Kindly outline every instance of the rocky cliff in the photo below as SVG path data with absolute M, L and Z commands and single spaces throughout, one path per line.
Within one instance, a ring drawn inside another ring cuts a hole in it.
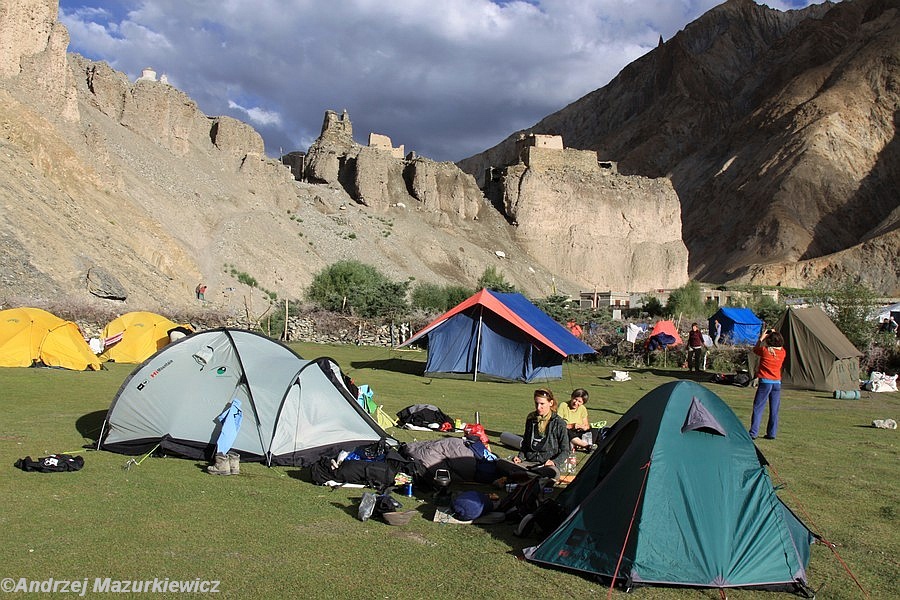
M 551 274 L 521 248 L 510 225 L 487 205 L 471 178 L 452 165 L 419 159 L 407 161 L 401 169 L 378 149 L 355 147 L 358 168 L 349 181 L 330 178 L 339 168 L 334 149 L 324 148 L 317 183 L 298 183 L 286 166 L 265 156 L 261 138 L 252 128 L 231 118 L 205 116 L 187 95 L 162 80 L 147 76 L 133 82 L 105 64 L 66 54 L 68 35 L 56 19 L 57 3 L 50 0 L 22 0 L 0 4 L 0 275 L 0 305 L 56 303 L 108 306 L 120 311 L 143 309 L 167 311 L 197 305 L 193 291 L 200 281 L 208 285 L 206 308 L 260 314 L 273 298 L 301 298 L 314 273 L 339 259 L 358 258 L 396 279 L 473 285 L 487 266 L 495 265 L 511 283 L 536 296 L 549 294 L 554 287 L 577 294 L 580 284 Z M 497 250 L 508 257 L 499 264 Z
M 502 191 L 503 212 L 517 225 L 516 237 L 527 251 L 550 270 L 565 277 L 584 282 L 586 290 L 644 290 L 679 287 L 687 281 L 688 252 L 681 238 L 681 216 L 678 198 L 668 179 L 620 175 L 612 164 L 600 165 L 595 152 L 566 150 L 560 139 L 556 148 L 526 147 L 520 154 L 520 162 L 503 170 L 499 180 Z
M 747 0 L 730 0 L 707 13 L 648 54 L 625 68 L 612 82 L 537 123 L 526 132 L 561 135 L 570 147 L 595 150 L 602 159 L 617 161 L 621 172 L 652 177 L 669 176 L 680 199 L 684 239 L 690 254 L 689 275 L 713 282 L 741 281 L 802 287 L 820 275 L 861 277 L 883 294 L 900 295 L 900 212 L 897 192 L 900 170 L 896 133 L 900 103 L 900 3 L 895 0 L 852 0 L 811 6 L 803 10 L 780 12 Z M 459 163 L 463 169 L 480 178 L 487 167 L 515 163 L 517 132 L 496 147 Z

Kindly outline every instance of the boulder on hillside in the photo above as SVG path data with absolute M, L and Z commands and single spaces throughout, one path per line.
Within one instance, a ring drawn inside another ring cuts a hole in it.
M 127 293 L 124 287 L 115 277 L 102 267 L 95 266 L 88 269 L 85 275 L 85 280 L 87 289 L 92 295 L 102 298 L 123 301 L 127 299 Z

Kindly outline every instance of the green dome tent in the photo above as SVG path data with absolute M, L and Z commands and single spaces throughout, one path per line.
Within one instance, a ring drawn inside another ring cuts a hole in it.
M 740 420 L 716 394 L 695 382 L 679 381 L 660 386 L 639 400 L 618 422 L 557 501 L 567 519 L 540 544 L 524 551 L 527 560 L 608 578 L 618 577 L 628 585 L 654 584 L 717 588 L 743 587 L 807 591 L 806 574 L 813 534 L 778 498 L 761 457 Z

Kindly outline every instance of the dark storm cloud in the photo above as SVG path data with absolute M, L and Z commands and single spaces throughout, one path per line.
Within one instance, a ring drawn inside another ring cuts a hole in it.
M 436 160 L 457 160 L 482 150 L 607 83 L 625 65 L 655 47 L 661 34 L 666 39 L 718 2 L 711 0 L 553 0 L 526 2 L 391 0 L 341 0 L 329 3 L 312 0 L 201 1 L 161 0 L 114 2 L 60 0 L 60 19 L 70 31 L 70 49 L 94 60 L 104 60 L 133 79 L 148 65 L 194 99 L 207 115 L 229 115 L 251 124 L 263 135 L 268 155 L 306 149 L 319 133 L 325 109 L 349 110 L 356 139 L 365 144 L 369 131 L 389 135 L 394 143 Z M 809 1 L 767 2 L 775 8 L 795 8 Z

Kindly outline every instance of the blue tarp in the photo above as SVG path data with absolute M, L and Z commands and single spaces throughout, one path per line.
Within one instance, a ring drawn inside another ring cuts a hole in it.
M 721 307 L 709 320 L 709 328 L 713 336 L 715 331 L 714 321 L 718 320 L 722 327 L 722 336 L 718 343 L 739 344 L 755 344 L 760 335 L 763 323 L 750 309 L 735 307 Z

